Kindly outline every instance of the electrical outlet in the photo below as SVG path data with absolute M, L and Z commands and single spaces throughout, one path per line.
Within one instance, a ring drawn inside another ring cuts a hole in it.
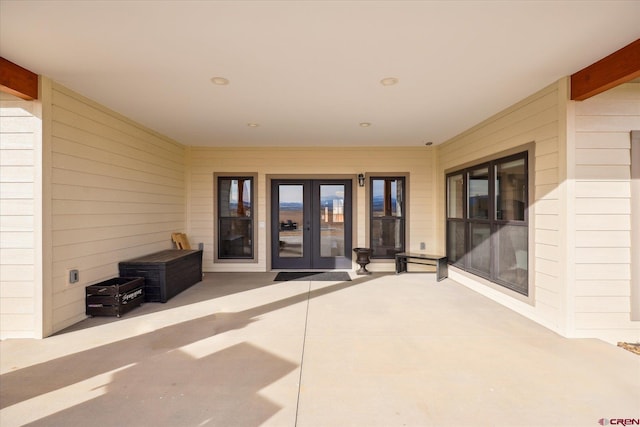
M 68 282 L 69 284 L 73 284 L 79 282 L 79 271 L 76 269 L 72 269 L 68 270 Z
M 420 250 L 424 250 L 426 249 L 426 245 L 425 242 L 420 242 Z

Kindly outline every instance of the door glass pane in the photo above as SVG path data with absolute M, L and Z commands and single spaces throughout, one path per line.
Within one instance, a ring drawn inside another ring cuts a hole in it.
M 344 185 L 326 185 L 320 184 L 320 202 L 318 206 L 320 207 L 320 253 L 321 257 L 333 257 L 345 255 L 344 246 L 344 237 L 345 229 L 344 216 L 345 190 Z
M 499 228 L 497 242 L 498 246 L 497 251 L 498 254 L 496 262 L 497 266 L 497 275 L 498 279 L 511 284 L 513 289 L 526 295 L 528 288 L 528 249 L 527 236 L 528 230 L 526 226 L 520 226 L 506 225 Z
M 448 177 L 447 187 L 448 189 L 448 206 L 447 213 L 449 218 L 463 218 L 463 206 L 464 202 L 463 185 L 463 175 L 461 174 Z
M 279 199 L 278 203 L 279 217 L 279 256 L 286 258 L 299 258 L 303 257 L 303 231 L 304 227 L 303 202 L 303 184 L 281 184 L 278 191 Z
M 510 220 L 525 221 L 526 191 L 527 187 L 524 158 L 511 161 L 495 165 L 496 179 L 496 219 L 501 220 Z
M 373 219 L 371 226 L 371 245 L 374 257 L 393 257 L 397 253 L 403 251 L 403 241 L 402 237 L 404 232 L 403 227 L 403 221 L 395 219 Z
M 471 219 L 489 219 L 489 205 L 488 201 L 489 195 L 489 188 L 488 184 L 489 174 L 489 169 L 485 167 L 468 172 L 469 173 L 468 184 L 468 217 Z
M 468 254 L 470 267 L 477 271 L 485 273 L 489 276 L 490 270 L 491 251 L 490 242 L 490 224 L 482 224 L 470 223 L 470 250 Z

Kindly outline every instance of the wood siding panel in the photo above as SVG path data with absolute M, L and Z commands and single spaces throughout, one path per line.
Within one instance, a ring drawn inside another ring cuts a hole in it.
M 581 291 L 581 296 L 594 296 L 598 297 L 604 294 L 611 296 L 620 296 L 629 297 L 630 291 L 628 281 L 624 280 L 612 280 L 607 279 L 603 280 L 579 280 L 575 282 Z
M 36 246 L 36 234 L 39 230 L 36 226 L 37 169 L 39 152 L 37 139 L 40 133 L 40 121 L 33 116 L 34 106 L 32 102 L 22 100 L 1 92 L 0 97 L 0 339 L 26 337 L 36 337 L 38 332 L 35 325 L 36 303 L 36 288 L 38 284 L 36 276 L 36 255 L 39 250 Z
M 558 297 L 557 292 L 554 292 L 544 287 L 544 282 L 541 282 L 541 286 L 537 289 L 536 296 L 536 305 L 538 305 L 546 307 L 546 310 L 551 310 L 554 304 Z
M 576 197 L 581 198 L 588 198 L 592 199 L 597 198 L 621 198 L 628 199 L 630 195 L 630 182 L 603 181 L 580 181 L 576 183 Z
M 185 204 L 186 199 L 185 170 L 185 147 L 54 83 L 52 97 L 51 153 L 52 205 L 52 285 L 53 327 L 56 331 L 84 318 L 84 286 L 118 276 L 118 261 L 172 247 L 170 236 L 172 232 L 186 231 Z M 80 283 L 67 284 L 67 269 L 79 269 Z
M 559 220 L 557 215 L 543 215 L 541 214 L 536 216 L 536 229 L 553 230 L 559 230 Z
M 579 327 L 577 332 L 578 336 L 585 336 L 590 337 L 597 336 L 601 336 L 605 339 L 612 336 L 626 335 L 631 336 L 637 336 L 637 329 L 630 321 L 628 311 L 614 312 L 606 311 L 602 311 L 597 313 L 590 312 L 586 313 L 577 312 L 575 315 L 575 324 Z M 638 340 L 631 340 L 632 343 Z
M 601 313 L 603 306 L 607 306 L 608 310 L 616 312 L 624 312 L 630 310 L 629 298 L 624 296 L 621 297 L 617 296 L 609 296 L 605 297 L 597 296 L 581 296 L 576 298 L 576 312 L 581 313 Z
M 73 260 L 94 255 L 101 255 L 107 257 L 112 253 L 116 253 L 124 259 L 134 258 L 138 253 L 152 253 L 146 248 L 152 248 L 159 241 L 167 240 L 166 232 L 160 230 L 160 232 L 145 234 L 120 237 L 115 237 L 103 240 L 86 242 L 75 242 L 71 244 L 57 246 L 53 256 L 53 263 L 64 261 L 68 264 Z
M 628 166 L 630 163 L 630 153 L 628 148 L 618 149 L 609 148 L 605 149 L 576 149 L 576 164 L 581 165 L 623 165 Z
M 599 230 L 631 230 L 630 215 L 603 215 L 599 214 L 593 215 L 581 214 L 583 215 L 576 215 L 575 222 L 576 230 L 584 230 L 588 231 Z
M 543 215 L 559 215 L 560 205 L 558 200 L 548 199 L 540 199 L 535 202 L 534 206 L 536 214 Z
M 588 247 L 576 247 L 576 264 L 593 264 L 606 262 L 608 264 L 629 264 L 631 257 L 630 248 L 626 247 L 600 248 L 596 251 Z
M 584 131 L 589 130 L 597 132 L 616 132 L 622 129 L 630 129 L 628 130 L 636 129 L 637 125 L 637 116 L 592 116 L 582 117 L 578 116 L 576 119 L 576 127 L 578 131 Z
M 0 183 L 34 183 L 34 168 L 32 165 L 24 166 L 7 166 L 0 167 Z
M 604 149 L 608 148 L 613 149 L 630 149 L 630 141 L 628 137 L 628 132 L 607 132 L 603 133 L 595 132 L 576 132 L 576 149 Z
M 2 133 L 2 146 L 4 150 L 33 150 L 33 133 Z M 5 104 L 0 101 L 0 105 Z
M 628 165 L 611 166 L 609 165 L 577 165 L 575 171 L 575 177 L 579 180 L 630 180 L 630 171 Z
M 598 248 L 623 248 L 630 247 L 631 243 L 631 235 L 629 231 L 598 231 L 591 230 L 587 231 L 576 231 L 576 237 L 575 239 L 577 248 L 592 248 L 597 251 Z
M 608 340 L 638 339 L 640 335 L 640 322 L 630 322 L 631 251 L 639 244 L 631 240 L 631 197 L 630 162 L 630 131 L 640 129 L 640 83 L 628 83 L 576 104 L 576 147 L 575 151 L 576 167 L 576 196 L 575 203 L 576 249 L 575 327 L 577 336 L 593 336 Z
M 16 150 L 12 149 L 4 149 L 0 158 L 0 166 L 4 167 L 9 166 L 32 166 L 34 163 L 33 154 L 33 150 L 28 150 L 20 149 Z
M 624 264 L 606 264 L 601 261 L 600 263 L 582 264 L 576 266 L 576 280 L 629 280 L 631 275 L 630 270 L 630 266 L 628 263 Z

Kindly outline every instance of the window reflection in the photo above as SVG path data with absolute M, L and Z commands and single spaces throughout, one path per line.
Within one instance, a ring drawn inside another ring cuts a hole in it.
M 344 205 L 345 185 L 336 185 L 320 184 L 320 198 L 319 205 L 321 210 L 320 215 L 321 226 L 320 233 L 320 253 L 321 257 L 336 257 L 345 255 L 344 240 L 345 231 L 344 216 Z
M 516 155 L 494 160 L 452 173 L 447 176 L 447 255 L 451 263 L 460 268 L 471 272 L 522 294 L 528 296 L 528 223 L 527 219 L 528 197 L 527 151 Z M 460 205 L 462 200 L 466 201 L 467 213 L 465 217 Z
M 469 218 L 474 219 L 489 219 L 489 172 L 488 168 L 482 168 L 480 169 L 470 171 L 468 175 L 468 206 Z
M 447 212 L 449 218 L 463 218 L 464 198 L 463 188 L 464 180 L 463 174 L 459 174 L 448 177 L 447 184 L 449 195 Z
M 218 177 L 218 259 L 249 258 L 253 258 L 253 237 L 252 187 L 253 177 Z
M 372 258 L 393 258 L 397 252 L 405 251 L 405 237 L 404 200 L 405 182 L 403 177 L 372 177 L 371 182 L 371 193 L 370 206 L 371 212 L 370 225 L 371 247 L 373 251 Z
M 278 206 L 280 226 L 279 235 L 279 256 L 283 258 L 302 258 L 304 255 L 303 235 L 304 217 L 304 188 L 302 184 L 280 184 L 278 187 Z
M 501 220 L 512 220 L 525 221 L 525 209 L 527 194 L 526 190 L 527 186 L 525 170 L 525 163 L 524 159 L 518 159 L 513 161 L 502 163 L 495 166 L 496 180 L 496 219 Z

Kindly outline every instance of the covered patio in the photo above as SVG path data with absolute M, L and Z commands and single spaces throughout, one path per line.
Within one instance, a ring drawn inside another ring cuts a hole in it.
M 597 339 L 567 339 L 450 279 L 438 283 L 432 273 L 351 275 L 351 282 L 308 281 L 273 282 L 276 272 L 258 273 L 207 273 L 204 280 L 165 303 L 147 303 L 120 318 L 91 317 L 45 340 L 4 340 L 0 343 L 2 378 L 0 385 L 0 426 L 98 425 L 103 426 L 289 426 L 562 425 L 596 425 L 601 420 L 637 418 L 640 399 L 640 357 Z

